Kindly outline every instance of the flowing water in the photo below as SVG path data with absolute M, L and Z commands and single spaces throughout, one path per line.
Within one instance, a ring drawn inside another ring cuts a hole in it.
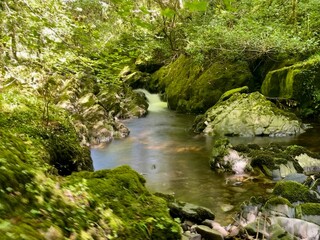
M 129 165 L 138 172 L 144 175 L 147 181 L 146 186 L 150 191 L 174 194 L 177 199 L 207 207 L 215 213 L 217 221 L 226 224 L 230 222 L 240 204 L 252 196 L 264 196 L 273 185 L 269 182 L 263 181 L 246 181 L 242 186 L 234 186 L 228 183 L 229 176 L 213 172 L 209 166 L 209 158 L 215 139 L 211 137 L 200 136 L 193 134 L 190 130 L 194 119 L 192 115 L 181 114 L 168 110 L 165 103 L 160 101 L 158 95 L 146 93 L 149 101 L 149 113 L 146 118 L 128 120 L 124 122 L 131 132 L 129 137 L 121 140 L 114 140 L 104 148 L 92 149 L 91 153 L 95 170 L 113 168 L 125 164 Z M 248 143 L 256 143 L 260 145 L 266 145 L 273 141 L 284 145 L 297 144 L 308 147 L 312 150 L 320 151 L 320 140 L 318 136 L 319 127 L 316 127 L 299 136 L 278 138 L 260 137 L 245 138 L 237 137 L 230 138 L 231 144 Z

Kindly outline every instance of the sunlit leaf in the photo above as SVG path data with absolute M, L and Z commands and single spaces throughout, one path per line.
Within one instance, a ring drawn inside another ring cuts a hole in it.
M 186 1 L 185 6 L 189 11 L 193 12 L 200 11 L 198 12 L 205 11 L 206 11 L 208 6 L 208 2 L 206 1 L 201 0 L 203 1 L 201 1 L 196 0 L 188 2 L 187 3 Z
M 170 18 L 174 17 L 175 13 L 176 13 L 173 9 L 167 8 L 163 10 L 162 10 L 161 14 L 165 17 Z

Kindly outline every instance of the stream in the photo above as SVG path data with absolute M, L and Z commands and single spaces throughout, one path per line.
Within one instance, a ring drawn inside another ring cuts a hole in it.
M 190 130 L 195 116 L 191 115 L 181 114 L 168 110 L 165 102 L 161 102 L 158 96 L 144 91 L 149 101 L 149 114 L 144 118 L 122 121 L 130 130 L 130 136 L 121 140 L 114 140 L 104 148 L 91 149 L 91 154 L 95 170 L 113 168 L 125 164 L 130 166 L 135 170 L 143 175 L 147 181 L 145 186 L 152 192 L 159 192 L 173 194 L 179 200 L 203 206 L 211 209 L 216 216 L 216 220 L 222 224 L 227 224 L 231 222 L 234 215 L 243 201 L 247 200 L 252 196 L 266 196 L 274 185 L 269 181 L 248 181 L 239 187 L 228 184 L 228 174 L 218 174 L 211 170 L 208 163 L 215 138 L 211 137 L 195 135 Z M 263 146 L 275 142 L 285 145 L 297 144 L 305 146 L 314 151 L 320 151 L 319 126 L 316 126 L 305 133 L 298 136 L 276 138 L 264 137 L 231 137 L 230 142 L 235 145 L 241 143 L 256 143 Z

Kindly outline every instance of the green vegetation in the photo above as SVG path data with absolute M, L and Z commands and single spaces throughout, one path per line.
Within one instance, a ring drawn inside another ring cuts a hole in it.
M 320 215 L 320 204 L 318 203 L 306 203 L 298 205 L 301 207 L 301 213 L 304 215 Z
M 269 207 L 267 206 L 272 206 L 270 207 L 277 205 L 286 205 L 290 207 L 294 207 L 293 206 L 286 198 L 280 197 L 273 197 L 269 199 L 268 199 L 264 206 L 267 208 Z
M 302 116 L 306 117 L 314 115 L 318 115 L 320 100 L 319 96 L 320 87 L 318 79 L 320 75 L 320 68 L 319 57 L 320 56 L 316 55 L 307 60 L 293 65 L 288 67 L 281 68 L 277 70 L 271 71 L 267 74 L 266 78 L 263 83 L 261 90 L 264 95 L 271 97 L 275 97 L 291 99 L 297 100 L 299 103 L 301 108 L 300 113 Z
M 112 170 L 101 170 L 93 173 L 83 172 L 77 173 L 72 175 L 66 179 L 66 185 L 71 185 L 82 181 L 86 181 L 87 190 L 94 201 L 94 205 L 98 205 L 104 208 L 108 208 L 112 209 L 113 214 L 117 216 L 121 222 L 122 229 L 118 232 L 118 237 L 122 239 L 137 239 L 141 238 L 148 239 L 178 239 L 180 234 L 180 226 L 170 218 L 167 208 L 167 204 L 164 200 L 149 193 L 144 186 L 145 180 L 137 173 L 127 166 L 123 166 Z
M 152 80 L 158 82 L 160 90 L 164 91 L 167 99 L 169 108 L 181 112 L 185 112 L 202 113 L 216 103 L 224 92 L 237 87 L 241 87 L 245 85 L 252 86 L 252 77 L 247 63 L 239 61 L 238 62 L 212 61 L 212 63 L 205 68 L 202 64 L 197 63 L 192 57 L 181 55 L 177 60 L 155 73 Z
M 319 203 L 320 199 L 318 198 L 317 197 L 315 193 L 310 192 L 308 187 L 296 182 L 292 181 L 278 181 L 274 189 L 273 194 L 280 196 L 287 199 L 292 203 L 300 201 L 302 202 L 311 203 Z
M 142 86 L 164 94 L 170 108 L 182 112 L 203 113 L 221 99 L 227 98 L 235 91 L 259 90 L 266 75 L 262 91 L 271 96 L 292 98 L 300 102 L 303 116 L 319 115 L 319 52 L 320 6 L 317 0 L 289 1 L 273 0 L 155 0 L 91 0 L 1 0 L 0 5 L 0 233 L 4 239 L 120 239 L 177 239 L 181 236 L 179 227 L 169 216 L 165 202 L 145 190 L 143 178 L 128 167 L 122 167 L 118 169 L 94 172 L 88 146 L 109 141 L 114 137 L 128 136 L 129 130 L 116 119 L 145 116 L 147 105 L 144 97 L 134 92 L 129 85 L 137 88 Z M 287 159 L 280 150 L 277 158 L 269 159 L 271 155 L 255 154 L 252 165 L 273 169 Z M 279 183 L 275 191 L 286 195 L 289 200 L 311 200 L 305 188 L 298 185 L 299 193 L 292 196 Z M 211 155 L 220 159 L 227 150 L 227 142 L 222 142 Z M 295 156 L 306 151 L 297 147 L 285 150 L 285 154 Z M 257 146 L 237 148 L 252 155 Z M 124 78 L 120 77 L 122 69 L 132 69 Z M 198 122 L 198 129 L 204 129 L 204 123 Z
M 126 239 L 179 239 L 180 233 L 180 228 L 169 216 L 165 201 L 150 194 L 143 185 L 144 179 L 127 166 L 113 170 L 99 171 L 94 173 L 84 172 L 70 176 L 66 179 L 56 177 L 44 172 L 40 167 L 35 167 L 34 162 L 38 163 L 42 162 L 41 155 L 37 154 L 39 150 L 23 141 L 12 134 L 1 131 L 0 156 L 0 232 L 3 239 L 51 239 L 50 236 L 56 239 L 71 238 L 75 237 L 81 239 L 109 238 Z
M 22 92 L 17 88 L 11 88 L 1 94 L 0 99 L 0 122 L 3 130 L 9 131 L 18 136 L 26 142 L 31 147 L 35 148 L 33 153 L 40 157 L 32 163 L 36 167 L 50 170 L 54 172 L 56 171 L 61 175 L 67 175 L 74 171 L 87 170 L 92 170 L 93 168 L 88 147 L 81 147 L 79 143 L 78 137 L 70 120 L 66 112 L 52 105 L 45 109 L 45 102 L 38 98 L 33 94 L 26 91 Z
M 88 172 L 93 170 L 89 149 L 80 145 L 78 136 L 72 124 L 72 117 L 68 115 L 66 111 L 53 105 L 47 109 L 49 115 L 44 115 L 44 101 L 28 91 L 19 91 L 19 87 L 11 86 L 2 91 L 0 98 L 0 120 L 1 124 L 0 137 L 0 233 L 4 239 L 61 239 L 65 238 L 92 239 L 100 238 L 109 239 L 180 239 L 180 228 L 170 217 L 165 201 L 149 193 L 144 186 L 145 180 L 138 174 L 128 167 L 111 170 L 93 172 Z M 67 178 L 61 177 L 78 171 L 82 171 Z

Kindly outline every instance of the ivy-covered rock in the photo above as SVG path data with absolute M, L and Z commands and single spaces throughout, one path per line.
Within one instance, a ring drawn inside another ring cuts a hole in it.
M 199 119 L 194 124 L 194 130 L 198 132 L 202 132 L 208 135 L 248 136 L 282 136 L 298 134 L 304 132 L 301 122 L 294 114 L 284 111 L 278 108 L 261 94 L 257 92 L 249 94 L 242 94 L 236 93 L 226 100 L 218 103 L 207 111 L 204 116 Z
M 167 99 L 169 108 L 175 110 L 182 112 L 202 113 L 215 104 L 220 98 L 222 94 L 228 90 L 243 86 L 247 86 L 251 87 L 253 78 L 246 62 L 221 62 L 217 61 L 204 68 L 202 65 L 196 62 L 190 57 L 183 55 L 181 55 L 178 59 L 154 73 L 152 77 L 151 85 L 157 85 L 158 91 L 165 92 Z
M 320 99 L 320 84 L 318 80 L 320 77 L 320 57 L 317 55 L 313 56 L 307 60 L 285 67 L 275 70 L 269 72 L 266 76 L 263 82 L 261 89 L 262 94 L 269 97 L 283 98 L 287 99 L 291 99 L 295 100 L 299 102 L 300 114 L 304 117 L 308 117 L 315 116 L 319 113 Z

